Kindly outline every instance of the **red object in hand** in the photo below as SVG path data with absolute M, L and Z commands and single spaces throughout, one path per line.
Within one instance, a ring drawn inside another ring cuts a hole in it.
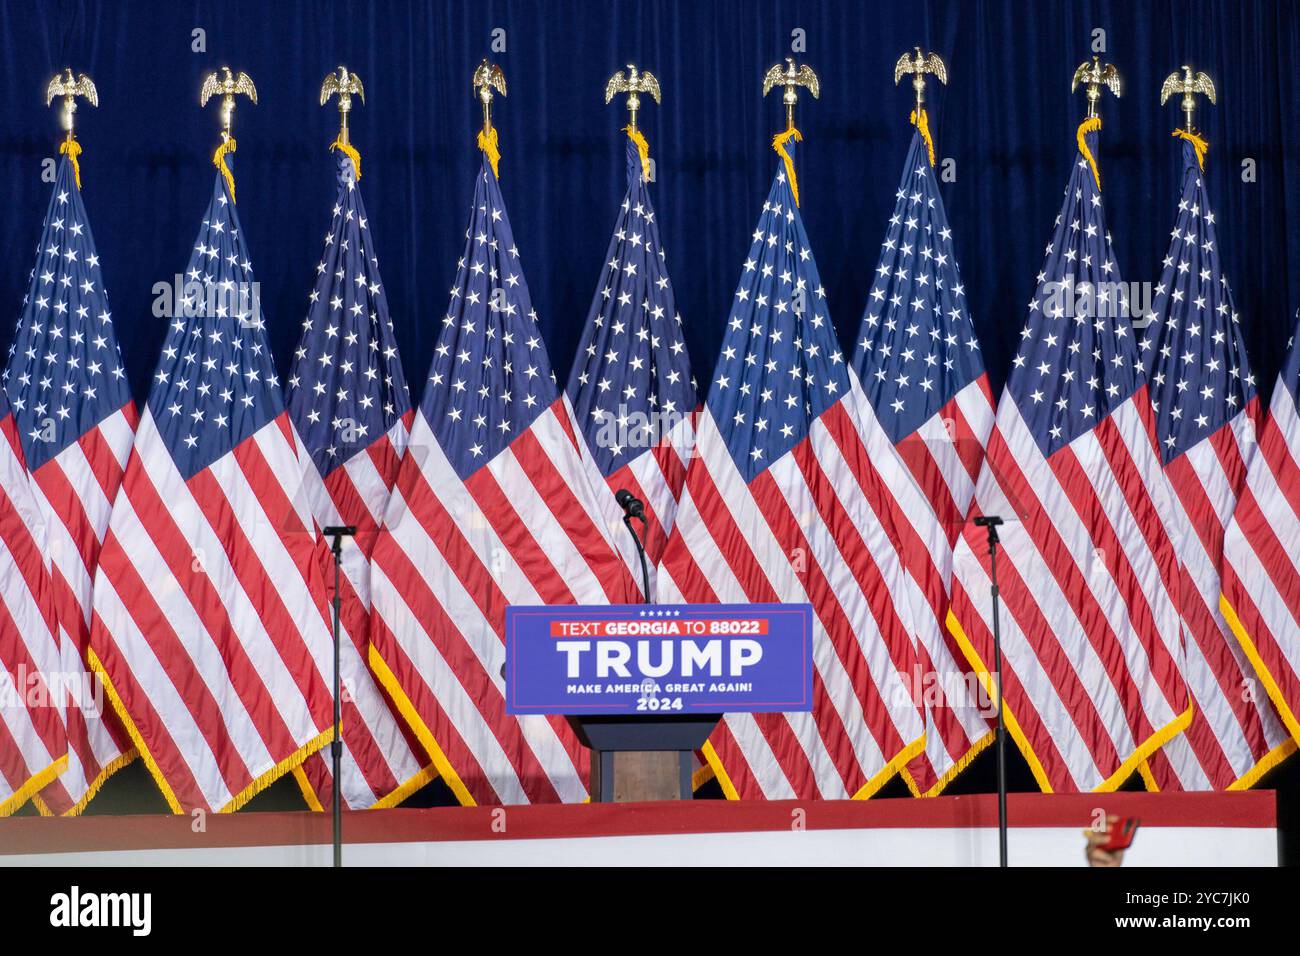
M 1124 817 L 1116 820 L 1109 827 L 1107 833 L 1109 838 L 1107 842 L 1100 845 L 1100 849 L 1109 852 L 1121 851 L 1129 848 L 1141 823 L 1140 819 L 1133 817 Z

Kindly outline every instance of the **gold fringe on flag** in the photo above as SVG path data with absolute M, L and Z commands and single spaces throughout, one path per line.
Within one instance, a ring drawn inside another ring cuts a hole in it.
M 216 150 L 213 155 L 213 164 L 221 173 L 231 197 L 232 202 L 235 201 L 235 186 L 232 173 L 226 162 L 226 156 L 236 151 L 237 146 L 235 138 L 231 136 L 226 139 Z
M 1078 126 L 1076 137 L 1079 151 L 1087 161 L 1093 173 L 1098 191 L 1101 191 L 1100 177 L 1098 167 L 1085 139 L 1087 133 L 1100 130 L 1102 125 L 1100 116 L 1086 119 Z
M 29 801 L 37 797 L 38 792 L 55 780 L 66 770 L 68 763 L 68 755 L 64 752 L 49 765 L 31 777 L 6 800 L 0 803 L 0 817 L 10 816 Z M 51 815 L 47 812 L 41 815 Z
M 429 728 L 420 715 L 383 657 L 372 643 L 367 654 L 371 672 L 394 704 L 428 754 L 434 767 L 462 806 L 475 806 L 476 802 L 448 759 Z
M 917 128 L 926 144 L 929 162 L 932 168 L 935 164 L 935 150 L 928 124 L 928 112 L 922 109 L 918 112 L 914 109 L 910 116 L 910 122 Z
M 704 763 L 693 772 L 692 779 L 692 791 L 698 791 L 703 785 L 716 778 L 716 771 L 708 763 Z
M 185 811 L 127 711 L 102 662 L 92 649 L 87 648 L 87 662 L 92 672 L 101 678 L 105 693 L 113 709 L 121 720 L 139 755 L 145 764 L 173 814 L 183 815 Z M 273 782 L 298 767 L 312 754 L 318 751 L 333 739 L 333 726 L 320 733 L 287 757 L 259 776 L 223 806 L 216 810 L 220 813 L 230 813 L 238 810 Z
M 1300 742 L 1300 719 L 1292 709 L 1276 678 L 1269 669 L 1250 634 L 1246 631 L 1245 626 L 1226 595 L 1221 592 L 1220 599 L 1220 609 L 1231 630 L 1238 639 L 1241 648 L 1250 662 L 1282 719 L 1283 723 L 1295 741 Z
M 90 784 L 79 800 L 69 809 L 62 814 L 66 817 L 80 816 L 90 801 L 96 796 L 108 779 L 118 770 L 132 762 L 138 755 L 133 745 L 102 768 L 96 778 Z M 52 817 L 56 815 L 40 795 L 36 794 L 32 798 L 33 805 L 41 816 Z
M 75 181 L 79 191 L 81 188 L 80 172 L 78 158 L 82 151 L 81 145 L 70 136 L 60 144 L 60 153 L 68 156 L 74 171 Z
M 133 746 L 127 749 L 103 768 L 74 806 L 63 815 L 68 816 L 78 816 L 82 814 L 88 804 L 98 793 L 110 777 L 120 769 L 134 761 L 137 756 L 136 748 Z
M 792 158 L 786 150 L 784 145 L 793 138 L 794 142 L 802 142 L 802 137 L 799 131 L 792 124 L 786 131 L 774 137 L 772 145 L 774 149 L 783 160 L 790 184 L 794 200 L 797 207 L 799 203 L 799 197 L 798 186 Z
M 419 771 L 392 791 L 372 804 L 370 809 L 383 809 L 397 807 L 408 797 L 422 788 L 438 776 L 437 768 L 432 763 Z M 310 811 L 323 812 L 325 808 L 309 779 L 302 765 L 293 769 L 293 776 Z
M 1295 740 L 1289 737 L 1283 742 L 1261 758 L 1258 763 L 1226 788 L 1229 791 L 1234 791 L 1250 789 L 1268 772 L 1296 751 L 1297 745 Z
M 498 137 L 496 128 L 492 126 L 478 132 L 477 141 L 478 148 L 485 153 L 492 167 L 494 175 L 499 178 L 498 168 L 500 157 L 498 146 Z
M 357 181 L 361 178 L 361 158 L 358 150 L 349 143 L 345 142 L 337 138 L 330 145 L 331 150 L 337 149 L 345 154 L 352 162 Z
M 720 785 L 726 799 L 735 801 L 740 799 L 738 791 L 726 772 L 721 760 L 711 742 L 706 741 L 700 750 Z
M 1133 753 L 1123 761 L 1118 769 L 1094 788 L 1092 792 L 1113 792 L 1140 768 L 1151 754 L 1184 730 L 1191 722 L 1193 704 L 1189 701 L 1186 709 L 1139 743 Z M 1003 699 L 1002 710 L 1006 729 L 1022 754 L 1042 792 L 1053 793 L 1050 780 L 1046 772 L 1009 704 Z M 996 699 L 997 695 L 991 672 L 964 631 L 954 612 L 950 609 L 947 616 L 947 627 L 990 699 Z M 1081 123 L 1080 130 L 1091 123 L 1101 124 L 1096 118 Z
M 260 775 L 224 805 L 218 809 L 218 813 L 231 813 L 239 810 L 257 795 L 281 777 L 297 768 L 308 758 L 333 740 L 334 732 L 332 724 L 329 729 L 312 738 L 304 745 Z
M 106 695 L 112 708 L 119 718 L 133 743 L 136 750 L 145 764 L 173 814 L 182 815 L 184 810 L 171 788 L 157 763 L 150 752 L 134 722 L 129 715 L 104 666 L 93 649 L 87 647 L 86 654 L 87 662 L 92 672 L 100 678 Z
M 888 782 L 902 771 L 911 760 L 924 751 L 925 745 L 925 734 L 923 734 L 907 745 L 891 760 L 869 780 L 862 785 L 852 796 L 852 800 L 865 800 L 871 798 Z
M 928 790 L 922 792 L 907 767 L 899 773 L 914 797 L 934 797 L 940 795 L 946 787 L 970 765 L 976 757 L 996 740 L 996 731 L 990 731 L 973 743 L 968 751 L 945 772 Z
M 1182 129 L 1175 129 L 1172 133 L 1172 137 L 1181 138 L 1191 143 L 1195 150 L 1199 166 L 1202 171 L 1204 170 L 1204 160 L 1205 156 L 1208 151 L 1208 142 L 1200 136 Z

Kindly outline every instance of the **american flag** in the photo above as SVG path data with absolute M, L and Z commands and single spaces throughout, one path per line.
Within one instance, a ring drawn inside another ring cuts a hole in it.
M 372 559 L 372 667 L 397 702 L 445 780 L 462 803 L 576 802 L 587 798 L 588 756 L 562 718 L 507 716 L 504 695 L 504 610 L 507 604 L 619 603 L 637 593 L 626 565 L 609 538 L 580 458 L 569 403 L 555 385 L 496 176 L 485 157 L 475 187 L 464 251 L 457 264 L 447 312 L 441 320 L 431 371 Z
M 992 397 L 958 269 L 951 234 L 924 138 L 918 130 L 913 136 L 860 329 L 853 365 L 870 405 L 862 416 L 868 424 L 868 458 L 888 493 L 882 505 L 900 539 L 899 550 L 910 576 L 908 591 L 894 599 L 907 607 L 916 641 L 917 669 L 911 680 L 916 699 L 925 703 L 927 748 L 905 771 L 916 794 L 936 795 L 991 738 L 987 712 L 969 680 L 965 659 L 944 626 L 949 606 L 952 550 L 970 503 L 994 417 Z
M 1287 358 L 1273 391 L 1268 418 L 1259 434 L 1258 448 L 1250 462 L 1245 483 L 1226 533 L 1224 545 L 1222 611 L 1294 741 L 1300 743 L 1300 607 L 1300 565 L 1295 546 L 1300 539 L 1300 391 L 1300 311 L 1296 330 L 1289 341 Z
M 1190 719 L 1186 689 L 1179 674 L 1178 561 L 1160 514 L 1169 512 L 1170 496 L 1155 443 L 1154 417 L 1108 233 L 1094 164 L 1100 120 L 1088 120 L 1079 128 L 1080 147 L 997 415 L 971 513 L 1003 516 L 999 573 L 1006 722 L 1043 791 L 1113 790 Z M 993 658 L 986 530 L 968 523 L 955 549 L 951 629 L 988 688 Z
M 671 529 L 693 446 L 696 393 L 658 229 L 638 148 L 630 140 L 627 145 L 628 190 L 619 214 L 567 387 L 588 454 L 599 470 L 597 493 L 606 521 L 623 544 L 626 533 L 619 525 L 623 514 L 613 495 L 626 488 L 644 502 L 647 524 L 644 544 L 651 569 L 657 564 Z M 629 558 L 639 579 L 639 568 L 634 553 Z
M 43 558 L 44 521 L 29 484 L 14 420 L 5 391 L 0 390 L 0 595 L 0 736 L 0 818 L 18 810 L 66 768 L 68 747 L 62 703 L 52 692 L 61 676 L 60 654 L 50 580 Z
M 860 389 L 840 351 L 813 256 L 785 168 L 779 165 L 737 287 L 712 385 L 699 421 L 696 456 L 691 462 L 676 524 L 660 568 L 661 599 L 700 602 L 810 602 L 815 610 L 814 703 L 812 713 L 725 715 L 704 751 L 726 794 L 733 799 L 869 797 L 923 748 L 924 720 L 904 681 L 915 659 L 912 640 L 890 596 L 900 592 L 902 573 L 890 536 L 866 503 L 878 500 L 862 436 Z
M 369 558 L 408 436 L 412 412 L 368 221 L 351 158 L 338 156 L 338 191 L 286 392 L 287 408 L 311 460 L 305 485 L 312 513 L 319 527 L 354 525 L 358 533 L 342 550 L 341 657 L 344 801 L 350 809 L 394 805 L 432 778 L 420 759 L 418 744 L 407 740 L 405 723 L 395 715 L 369 669 Z M 329 806 L 331 798 L 331 764 L 322 753 L 310 757 L 296 773 L 311 807 Z M 326 557 L 325 582 L 332 598 L 332 557 Z
M 93 580 L 112 505 L 132 443 L 137 418 L 115 334 L 100 264 L 71 160 L 61 159 L 33 271 L 3 378 L 47 537 L 44 552 L 54 591 L 63 673 L 86 673 L 83 691 L 67 695 L 66 718 L 69 747 L 68 769 L 35 799 L 42 813 L 78 814 L 112 772 L 135 756 L 130 741 L 115 714 L 101 711 L 86 662 Z
M 172 319 L 120 492 L 116 499 L 95 582 L 90 657 L 173 812 L 234 810 L 332 739 L 332 642 L 313 520 L 302 488 L 306 456 L 286 410 L 267 342 L 258 291 L 233 199 L 219 175 L 172 309 Z
M 1184 633 L 1182 671 L 1194 708 L 1190 727 L 1150 757 L 1149 768 L 1159 789 L 1214 790 L 1246 788 L 1290 751 L 1288 735 L 1266 694 L 1249 692 L 1255 673 L 1219 609 L 1224 532 L 1246 479 L 1247 463 L 1253 458 L 1261 408 L 1227 279 L 1222 270 L 1215 220 L 1195 145 L 1183 140 L 1183 186 L 1170 246 L 1152 302 L 1153 322 L 1142 344 L 1164 469 L 1174 494 L 1167 520 L 1179 550 L 1180 574 L 1179 606 Z

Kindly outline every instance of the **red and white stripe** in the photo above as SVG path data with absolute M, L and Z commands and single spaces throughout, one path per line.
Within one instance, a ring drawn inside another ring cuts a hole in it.
M 923 705 L 926 718 L 926 748 L 907 765 L 904 775 L 915 795 L 937 796 L 977 752 L 991 742 L 990 703 L 975 683 L 964 656 L 945 625 L 950 604 L 953 547 L 973 497 L 995 411 L 986 375 L 966 385 L 931 418 L 895 446 L 879 425 L 869 402 L 863 401 L 861 441 L 868 451 L 865 462 L 875 475 L 862 481 L 863 488 L 879 498 L 878 509 L 886 514 L 897 539 L 898 554 L 910 580 L 896 600 L 905 607 L 916 646 L 916 665 L 910 681 L 915 699 Z
M 341 556 L 340 657 L 341 698 L 343 798 L 348 809 L 394 806 L 433 777 L 419 747 L 377 683 L 369 666 L 370 561 L 391 488 L 409 439 L 410 412 L 387 432 L 322 480 L 314 463 L 304 454 L 305 493 L 318 528 L 350 524 L 358 529 L 354 538 L 345 540 Z M 332 763 L 325 751 L 310 756 L 296 772 L 301 789 L 314 810 L 332 805 Z M 327 596 L 333 599 L 334 569 L 328 541 L 321 539 L 320 550 Z
M 1190 719 L 1186 689 L 1179 673 L 1181 642 L 1176 600 L 1179 584 L 1176 554 L 1159 515 L 1172 505 L 1155 446 L 1153 414 L 1145 386 L 1095 426 L 1045 459 L 1009 395 L 1000 404 L 971 516 L 994 514 L 1004 517 L 998 563 L 1005 698 L 1008 725 L 1044 792 L 1065 792 L 1115 789 Z M 993 658 L 989 564 L 985 530 L 968 524 L 955 549 L 951 628 L 986 687 L 990 687 Z
M 1300 601 L 1300 419 L 1289 383 L 1280 378 L 1273 392 L 1269 418 L 1261 431 L 1258 450 L 1250 462 L 1245 485 L 1224 538 L 1222 610 L 1294 741 L 1300 742 Z
M 32 495 L 12 414 L 6 414 L 0 422 L 0 817 L 15 812 L 66 768 L 68 745 L 61 698 L 55 694 L 66 677 L 62 671 L 50 577 L 43 560 L 44 519 Z M 85 671 L 78 667 L 72 674 L 79 676 Z
M 812 713 L 725 715 L 704 751 L 731 799 L 842 798 L 870 796 L 923 747 L 924 721 L 905 680 L 913 668 L 914 646 L 893 599 L 903 588 L 903 575 L 887 527 L 888 516 L 874 511 L 858 482 L 866 472 L 859 404 L 849 396 L 832 405 L 814 422 L 808 436 L 746 485 L 707 407 L 699 419 L 697 453 L 689 469 L 675 530 L 661 564 L 660 599 L 696 602 L 810 602 L 814 610 L 814 703 Z
M 113 502 L 119 488 L 133 440 L 137 417 L 134 404 L 129 402 L 31 473 L 31 484 L 43 515 L 47 533 L 46 556 L 55 600 L 62 667 L 66 673 L 85 673 L 87 687 L 95 684 L 86 661 L 94 577 Z M 102 694 L 73 694 L 67 702 L 65 717 L 69 742 L 68 767 L 57 780 L 43 790 L 35 802 L 42 813 L 64 815 L 80 813 L 110 774 L 133 758 L 133 746 L 116 715 L 105 705 L 101 711 Z
M 1267 694 L 1253 692 L 1255 673 L 1219 609 L 1224 533 L 1246 480 L 1247 462 L 1253 457 L 1260 408 L 1257 396 L 1237 415 L 1184 454 L 1172 459 L 1164 468 L 1174 494 L 1167 518 L 1179 547 L 1180 569 L 1179 603 L 1184 635 L 1183 675 L 1194 705 L 1192 721 L 1187 730 L 1151 756 L 1149 763 L 1153 781 L 1159 789 L 1216 790 L 1246 788 L 1294 748 Z
M 579 428 L 575 433 L 608 534 L 619 546 L 634 580 L 639 583 L 642 579 L 639 557 L 623 523 L 624 512 L 614 496 L 619 489 L 626 489 L 645 504 L 646 525 L 643 530 L 637 521 L 637 533 L 643 537 L 652 592 L 656 591 L 657 568 L 675 521 L 688 467 L 694 453 L 697 412 L 679 419 L 657 445 L 648 448 L 607 477 L 602 476 L 587 448 L 585 436 Z
M 463 804 L 581 801 L 588 797 L 589 757 L 562 717 L 506 715 L 504 691 L 504 611 L 507 604 L 622 603 L 636 593 L 626 565 L 609 540 L 579 455 L 567 401 L 561 396 L 495 458 L 461 481 L 421 411 L 416 417 L 408 452 L 401 464 L 372 561 L 372 665 L 448 784 Z
M 177 469 L 149 412 L 145 413 L 111 517 L 95 580 L 90 662 L 103 672 L 113 704 L 129 719 L 132 735 L 173 812 L 234 810 L 329 741 L 332 730 L 332 642 L 312 518 L 301 491 L 299 443 L 285 412 L 187 481 Z

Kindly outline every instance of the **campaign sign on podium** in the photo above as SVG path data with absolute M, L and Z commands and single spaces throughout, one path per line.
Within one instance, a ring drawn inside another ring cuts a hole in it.
M 511 606 L 506 609 L 506 701 L 509 714 L 612 715 L 668 715 L 811 711 L 812 702 L 812 608 L 807 604 L 691 605 Z

